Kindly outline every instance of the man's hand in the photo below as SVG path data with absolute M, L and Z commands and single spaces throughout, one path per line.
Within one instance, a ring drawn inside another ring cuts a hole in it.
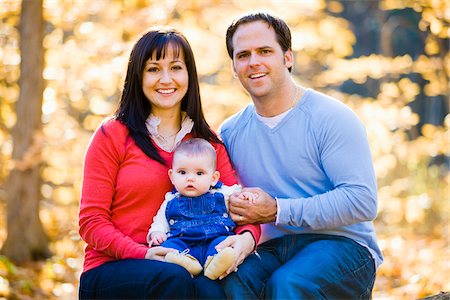
M 243 191 L 237 196 L 241 199 L 247 200 L 250 203 L 255 203 L 257 198 L 257 194 L 252 193 L 247 191 Z
M 254 194 L 257 200 L 252 203 L 237 194 L 231 195 L 229 204 L 230 214 L 233 220 L 237 225 L 254 224 L 260 224 L 273 222 L 276 220 L 277 208 L 277 204 L 275 199 L 261 189 L 259 188 L 243 188 L 242 192 L 248 192 Z

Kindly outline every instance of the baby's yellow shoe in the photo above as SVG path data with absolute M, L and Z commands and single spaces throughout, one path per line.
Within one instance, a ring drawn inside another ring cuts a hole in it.
M 213 256 L 209 256 L 205 262 L 204 275 L 210 279 L 215 280 L 227 270 L 233 263 L 235 259 L 235 252 L 234 248 L 226 247 Z
M 165 261 L 168 262 L 180 265 L 190 272 L 191 274 L 195 276 L 199 274 L 202 270 L 202 267 L 196 258 L 195 259 L 192 255 L 186 254 L 189 253 L 185 251 L 177 253 L 173 252 L 171 252 L 167 253 L 165 257 Z

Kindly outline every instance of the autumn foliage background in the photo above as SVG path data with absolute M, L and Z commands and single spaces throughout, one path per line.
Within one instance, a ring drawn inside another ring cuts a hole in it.
M 119 99 L 129 53 L 134 42 L 145 29 L 154 24 L 167 24 L 179 29 L 186 35 L 194 50 L 201 83 L 201 92 L 207 120 L 215 130 L 225 118 L 247 105 L 249 98 L 233 76 L 225 46 L 225 31 L 230 22 L 243 13 L 253 10 L 268 11 L 285 19 L 292 28 L 295 57 L 294 78 L 301 85 L 314 88 L 340 99 L 354 110 L 365 124 L 369 136 L 379 187 L 379 213 L 375 223 L 385 261 L 378 271 L 373 297 L 377 299 L 414 299 L 450 290 L 449 209 L 449 75 L 450 68 L 449 41 L 450 8 L 445 0 L 326 1 L 322 0 L 274 1 L 217 0 L 179 1 L 127 0 L 45 0 L 44 5 L 45 35 L 45 86 L 42 109 L 42 131 L 35 133 L 34 150 L 21 163 L 42 162 L 39 215 L 48 236 L 52 256 L 46 260 L 19 264 L 5 256 L 0 256 L 0 299 L 76 299 L 84 245 L 78 234 L 78 205 L 80 194 L 83 156 L 91 135 L 103 119 L 114 111 Z M 17 0 L 0 0 L 0 248 L 7 236 L 6 219 L 7 175 L 19 165 L 11 157 L 13 142 L 11 130 L 18 121 L 15 106 L 19 92 L 19 66 L 21 59 L 18 42 L 21 2 Z

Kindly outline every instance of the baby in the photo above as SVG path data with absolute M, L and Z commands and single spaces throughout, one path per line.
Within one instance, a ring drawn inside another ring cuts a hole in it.
M 236 225 L 228 214 L 228 200 L 230 195 L 241 190 L 240 185 L 224 186 L 219 180 L 220 174 L 216 169 L 216 152 L 212 145 L 204 139 L 194 138 L 180 144 L 174 152 L 172 167 L 168 172 L 171 181 L 175 188 L 174 192 L 168 192 L 148 232 L 147 239 L 150 246 L 159 245 L 169 248 L 177 249 L 179 253 L 170 252 L 166 255 L 165 260 L 183 266 L 193 275 L 197 275 L 203 270 L 206 277 L 215 280 L 231 266 L 235 258 L 235 250 L 231 246 L 218 251 L 214 248 L 229 235 L 233 235 Z M 251 202 L 255 201 L 256 195 L 248 192 L 242 192 L 239 196 Z

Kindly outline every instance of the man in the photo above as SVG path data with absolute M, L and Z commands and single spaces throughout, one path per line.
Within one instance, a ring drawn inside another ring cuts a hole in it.
M 382 255 L 378 245 L 372 222 L 377 212 L 377 192 L 375 176 L 365 129 L 354 113 L 345 105 L 334 99 L 318 92 L 298 86 L 293 80 L 290 73 L 294 60 L 291 48 L 291 34 L 286 22 L 267 14 L 259 13 L 244 16 L 228 27 L 226 39 L 228 52 L 232 60 L 233 69 L 243 86 L 251 96 L 253 103 L 226 121 L 221 127 L 221 135 L 243 186 L 252 187 L 245 190 L 258 194 L 254 204 L 234 196 L 230 202 L 231 215 L 237 224 L 262 223 L 262 236 L 256 253 L 248 257 L 239 267 L 238 271 L 229 275 L 222 281 L 228 296 L 237 299 L 265 298 L 270 299 L 367 299 L 371 297 L 377 267 L 382 261 Z

